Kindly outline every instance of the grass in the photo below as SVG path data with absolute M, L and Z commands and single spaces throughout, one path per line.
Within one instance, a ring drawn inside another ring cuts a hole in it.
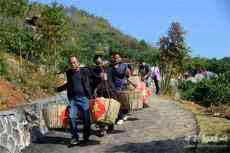
M 176 103 L 178 106 L 190 111 L 195 115 L 197 123 L 199 135 L 198 137 L 200 142 L 196 147 L 195 149 L 190 149 L 186 150 L 186 153 L 229 153 L 230 151 L 230 120 L 223 118 L 218 117 L 214 117 L 205 113 L 202 107 L 194 103 L 180 100 L 177 100 Z M 217 140 L 210 144 L 210 139 L 212 139 L 213 138 L 217 138 Z M 225 135 L 227 139 L 220 141 L 219 142 L 220 139 L 225 137 Z M 223 146 L 219 145 L 222 144 Z
M 198 107 L 200 106 L 194 104 L 191 102 L 187 102 L 180 100 L 179 100 L 175 103 L 181 107 L 185 108 L 185 109 L 189 110 L 195 114 L 199 130 L 199 135 L 215 136 L 218 135 L 218 136 L 229 135 L 230 137 L 230 120 L 228 120 L 224 118 L 216 117 L 209 115 L 204 112 L 203 113 L 202 107 Z

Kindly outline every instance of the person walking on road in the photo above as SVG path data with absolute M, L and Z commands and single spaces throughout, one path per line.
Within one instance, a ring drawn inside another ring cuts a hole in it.
M 160 93 L 160 89 L 159 85 L 160 79 L 160 71 L 158 67 L 156 66 L 154 67 L 152 67 L 151 70 L 151 77 L 154 82 L 156 90 L 156 95 L 159 95 Z
M 110 72 L 110 76 L 112 77 L 113 82 L 116 89 L 116 91 L 121 91 L 126 89 L 127 88 L 127 84 L 126 79 L 130 77 L 131 73 L 130 68 L 129 70 L 128 64 L 124 63 L 122 63 L 122 59 L 120 55 L 121 54 L 115 53 L 112 57 L 111 63 L 112 65 Z M 117 124 L 123 124 L 124 120 L 127 120 L 128 116 L 127 117 L 128 110 L 122 110 L 121 112 L 120 110 L 118 117 Z
M 151 69 L 150 65 L 142 61 L 141 61 L 139 65 L 139 75 L 141 76 L 141 80 L 146 83 L 146 85 L 148 88 L 151 84 L 151 76 L 150 78 L 151 73 Z
M 92 71 L 93 75 L 93 87 L 94 95 L 97 97 L 111 98 L 115 99 L 116 95 L 116 91 L 112 81 L 112 79 L 109 75 L 108 77 L 108 70 L 107 70 L 105 61 L 103 60 L 101 56 L 96 55 L 94 58 L 94 60 L 95 66 Z M 104 136 L 105 134 L 105 132 L 110 133 L 113 131 L 114 127 L 114 125 L 112 124 L 106 124 L 102 122 L 98 122 L 97 125 L 99 126 L 100 130 L 100 136 Z M 107 131 L 106 129 L 107 126 Z
M 69 120 L 70 130 L 72 137 L 71 142 L 70 140 L 70 145 L 76 145 L 80 143 L 79 138 L 79 130 L 77 126 L 77 115 L 80 111 L 83 122 L 84 127 L 83 134 L 83 142 L 86 143 L 89 141 L 90 133 L 90 122 L 89 103 L 89 99 L 92 95 L 92 92 L 90 82 L 91 73 L 90 72 L 87 68 L 80 68 L 80 65 L 78 60 L 76 56 L 71 56 L 69 59 L 69 63 L 71 67 L 66 73 L 67 79 L 67 83 L 57 88 L 57 91 L 60 92 L 64 90 L 67 90 L 67 96 L 69 100 L 70 103 L 69 108 Z

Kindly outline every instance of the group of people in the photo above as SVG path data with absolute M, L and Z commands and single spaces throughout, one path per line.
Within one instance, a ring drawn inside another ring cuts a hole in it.
M 193 73 L 188 71 L 189 72 L 186 72 L 177 77 L 177 81 L 191 81 L 193 83 L 197 83 L 204 79 L 205 79 L 209 80 L 214 78 L 217 77 L 217 74 L 213 72 L 207 70 L 203 68 L 198 68 L 195 70 L 195 74 L 193 71 Z
M 71 56 L 69 59 L 69 63 L 71 67 L 66 73 L 67 82 L 63 85 L 56 88 L 56 91 L 60 92 L 67 89 L 67 96 L 70 103 L 69 108 L 69 122 L 70 132 L 72 136 L 70 143 L 70 145 L 76 145 L 80 143 L 79 138 L 79 131 L 77 123 L 77 115 L 80 111 L 83 124 L 84 128 L 83 133 L 83 143 L 88 143 L 91 132 L 91 127 L 89 107 L 89 100 L 98 97 L 112 98 L 116 99 L 116 92 L 122 90 L 126 89 L 130 77 L 132 73 L 132 69 L 130 65 L 122 62 L 120 54 L 117 53 L 113 54 L 110 62 L 103 60 L 102 56 L 95 56 L 94 60 L 95 66 L 91 68 L 80 67 L 80 63 L 76 56 Z M 140 73 L 144 82 L 150 77 L 154 78 L 158 76 L 153 75 L 149 72 L 152 70 L 147 70 L 142 62 L 140 65 Z M 110 132 L 114 129 L 114 125 L 106 125 L 102 123 L 98 123 L 101 132 L 100 135 L 104 134 L 106 128 L 106 132 Z M 122 124 L 123 121 L 127 119 L 127 115 L 128 111 L 124 110 L 120 110 L 117 120 L 117 124 Z M 157 93 L 159 93 L 159 88 L 158 83 L 156 83 Z M 133 83 L 130 83 L 135 87 L 137 86 Z

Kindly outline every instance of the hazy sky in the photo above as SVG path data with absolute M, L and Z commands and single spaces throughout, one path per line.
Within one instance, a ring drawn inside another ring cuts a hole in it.
M 138 39 L 143 39 L 152 44 L 154 44 L 158 41 L 160 36 L 167 34 L 167 31 L 172 21 L 179 21 L 187 34 L 186 39 L 187 44 L 191 47 L 192 55 L 196 56 L 215 57 L 220 58 L 226 56 L 230 56 L 230 0 L 55 0 L 59 3 L 66 5 L 73 5 L 78 8 L 85 10 L 97 16 L 101 16 L 108 20 L 113 26 L 121 31 Z M 54 1 L 52 0 L 36 0 L 36 1 L 49 3 Z

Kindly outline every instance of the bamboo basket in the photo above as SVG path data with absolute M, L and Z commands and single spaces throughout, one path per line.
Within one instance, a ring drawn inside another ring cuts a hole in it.
M 101 98 L 97 98 L 90 101 L 90 109 L 91 119 L 92 123 L 102 122 L 108 124 L 114 124 L 118 116 L 118 115 L 120 108 L 120 103 L 117 101 L 113 99 L 106 98 L 100 97 Z

